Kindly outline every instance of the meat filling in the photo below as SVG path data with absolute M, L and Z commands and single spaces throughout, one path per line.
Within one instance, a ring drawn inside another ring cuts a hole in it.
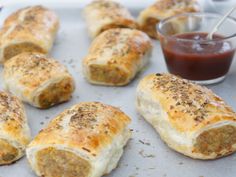
M 57 83 L 53 84 L 48 87 L 43 91 L 42 92 L 38 97 L 38 101 L 41 108 L 48 108 L 54 105 L 59 103 L 64 102 L 70 99 L 73 91 L 74 89 L 74 84 L 72 80 L 68 79 L 63 79 L 63 80 Z
M 197 152 L 199 152 L 205 155 L 209 155 L 213 153 L 216 153 L 217 155 L 221 155 L 220 153 L 225 150 L 230 153 L 233 145 L 236 143 L 236 127 L 230 125 L 226 125 L 219 128 L 215 128 L 207 131 L 205 131 L 198 136 L 197 139 L 195 146 Z
M 144 24 L 141 28 L 141 30 L 147 33 L 151 38 L 158 39 L 157 28 L 156 30 L 156 25 L 159 21 L 157 19 L 153 18 L 148 18 L 146 21 L 145 26 Z
M 4 51 L 4 59 L 7 60 L 21 53 L 26 52 L 33 52 L 46 53 L 43 49 L 38 46 L 34 45 L 35 44 L 25 42 L 25 43 L 14 44 L 6 47 Z
M 0 139 L 0 165 L 7 164 L 9 164 L 15 161 L 16 157 L 18 156 L 18 150 L 6 141 L 7 140 Z
M 38 152 L 36 157 L 37 161 L 37 165 L 41 174 L 41 176 L 48 177 L 88 177 L 90 172 L 91 167 L 89 163 L 85 160 L 81 158 L 70 152 L 60 150 L 53 148 L 47 148 Z
M 119 67 L 115 67 L 109 66 L 110 67 L 105 66 L 95 65 L 91 65 L 90 67 L 90 71 L 91 79 L 95 81 L 100 82 L 108 83 L 116 85 L 121 85 L 126 84 L 127 80 L 127 74 L 123 71 L 118 68 Z

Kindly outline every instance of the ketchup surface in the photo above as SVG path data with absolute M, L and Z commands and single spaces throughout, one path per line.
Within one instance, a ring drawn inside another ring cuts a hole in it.
M 166 43 L 162 48 L 169 72 L 173 74 L 178 75 L 184 78 L 192 80 L 209 80 L 218 78 L 226 75 L 229 69 L 234 56 L 235 50 L 232 46 L 230 42 L 222 41 L 211 41 L 203 42 L 203 40 L 207 41 L 206 40 L 207 33 L 193 32 L 195 33 L 186 33 L 177 35 L 174 37 L 185 39 L 194 39 L 195 41 L 186 41 L 171 40 Z M 224 39 L 224 36 L 216 34 L 213 37 L 213 39 Z

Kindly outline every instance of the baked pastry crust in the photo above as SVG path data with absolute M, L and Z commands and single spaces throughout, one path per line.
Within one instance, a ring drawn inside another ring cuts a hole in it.
M 3 27 L 0 31 L 0 63 L 3 63 L 7 60 L 14 56 L 23 52 L 38 52 L 46 54 L 49 52 L 53 44 L 55 36 L 58 30 L 59 22 L 58 18 L 54 12 L 44 7 L 40 6 L 34 6 L 21 9 L 15 12 L 6 19 L 3 25 Z
M 35 53 L 22 53 L 7 61 L 4 65 L 3 75 L 4 79 L 5 89 L 15 95 L 23 101 L 28 103 L 36 107 L 41 108 L 48 108 L 56 104 L 67 101 L 70 99 L 75 87 L 74 81 L 72 77 L 64 66 L 55 60 L 51 58 L 49 58 L 43 54 Z
M 10 164 L 21 158 L 24 154 L 25 149 L 30 140 L 30 131 L 27 122 L 27 120 L 23 104 L 14 96 L 2 91 L 0 91 L 0 165 L 3 165 Z
M 102 32 L 112 28 L 137 28 L 137 24 L 135 20 L 127 9 L 117 2 L 110 0 L 95 0 L 86 6 L 84 10 L 84 16 L 87 23 L 89 33 L 91 38 L 94 38 Z
M 28 160 L 29 160 L 31 166 L 38 176 L 53 177 L 61 176 L 68 177 L 99 177 L 112 171 L 116 167 L 119 160 L 123 153 L 123 149 L 130 137 L 131 133 L 127 126 L 130 122 L 130 118 L 117 108 L 97 102 L 84 102 L 74 106 L 71 108 L 66 110 L 53 119 L 46 128 L 41 131 L 29 145 L 26 151 Z
M 199 5 L 198 5 L 196 0 L 157 0 L 154 4 L 145 9 L 139 14 L 138 21 L 141 30 L 147 33 L 151 38 L 158 39 L 158 36 L 156 27 L 157 23 L 164 19 L 178 14 L 192 12 L 196 12 L 200 11 Z
M 236 113 L 219 97 L 210 90 L 205 87 L 194 84 L 188 81 L 169 74 L 151 74 L 142 79 L 139 84 L 137 90 L 137 97 L 136 101 L 137 109 L 142 116 L 154 127 L 169 147 L 189 157 L 200 159 L 215 159 L 235 152 L 236 148 Z
M 119 86 L 128 84 L 143 67 L 148 63 L 152 49 L 152 45 L 151 41 L 148 36 L 144 33 L 134 29 L 130 29 L 119 28 L 115 29 L 111 29 L 104 32 L 95 39 L 92 43 L 89 50 L 88 54 L 83 61 L 83 68 L 84 74 L 89 82 L 96 84 L 104 85 Z

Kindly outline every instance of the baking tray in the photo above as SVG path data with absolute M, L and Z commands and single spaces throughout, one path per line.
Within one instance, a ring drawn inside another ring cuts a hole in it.
M 88 36 L 85 24 L 81 14 L 81 7 L 74 4 L 70 6 L 61 6 L 58 4 L 53 5 L 51 4 L 47 6 L 56 11 L 60 18 L 61 24 L 59 32 L 54 46 L 51 55 L 59 61 L 67 66 L 69 70 L 72 74 L 76 82 L 76 89 L 72 99 L 68 102 L 54 107 L 47 110 L 43 110 L 37 109 L 26 104 L 25 105 L 29 123 L 33 137 L 54 117 L 65 109 L 70 107 L 75 104 L 84 101 L 98 101 L 119 107 L 132 118 L 132 123 L 130 127 L 133 129 L 133 135 L 126 148 L 118 167 L 110 174 L 106 177 L 231 177 L 236 176 L 236 154 L 216 160 L 206 161 L 194 160 L 184 156 L 168 148 L 160 138 L 153 128 L 136 112 L 134 104 L 136 87 L 141 78 L 150 73 L 163 72 L 167 71 L 158 41 L 153 41 L 154 47 L 153 53 L 150 64 L 127 86 L 123 87 L 108 87 L 91 85 L 85 80 L 82 73 L 81 62 L 83 58 L 87 53 L 91 41 Z M 208 86 L 212 89 L 225 100 L 230 105 L 236 110 L 236 96 L 235 92 L 236 86 L 236 61 L 234 61 L 230 71 L 225 81 L 216 85 Z M 35 177 L 28 164 L 26 158 L 24 158 L 9 166 L 4 166 L 0 167 L 0 177 Z M 25 4 L 19 4 L 4 7 L 0 17 L 0 24 L 12 11 L 25 6 Z M 137 13 L 137 9 L 132 8 L 131 11 L 135 16 Z M 2 84 L 2 76 L 0 79 L 0 89 L 3 89 Z M 2 67 L 0 67 L 0 72 L 2 72 Z

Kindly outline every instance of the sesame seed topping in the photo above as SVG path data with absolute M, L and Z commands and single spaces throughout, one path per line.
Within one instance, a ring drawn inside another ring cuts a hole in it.
M 170 105 L 169 108 L 170 110 L 174 110 L 174 114 L 175 113 L 181 112 L 187 114 L 192 117 L 194 121 L 198 123 L 202 121 L 208 116 L 208 112 L 205 108 L 210 102 L 209 98 L 203 91 L 205 88 L 194 84 L 184 79 L 179 78 L 175 76 L 167 74 L 158 74 L 154 75 L 156 76 L 154 80 L 153 81 L 153 86 L 154 88 L 159 90 L 163 93 L 168 93 L 169 97 L 173 100 L 173 105 Z
M 23 113 L 22 109 L 20 105 L 20 102 L 17 101 L 15 97 L 11 96 L 11 95 L 4 92 L 0 92 L 0 122 L 13 121 L 22 122 L 26 121 L 23 118 Z
M 79 107 L 75 110 L 69 110 L 69 114 L 73 114 L 72 118 L 71 116 L 70 126 L 74 127 L 78 129 L 88 128 L 93 129 L 96 125 L 97 121 L 96 116 L 97 118 L 97 111 L 98 107 L 97 107 L 96 103 L 92 104 L 83 104 L 83 107 Z

